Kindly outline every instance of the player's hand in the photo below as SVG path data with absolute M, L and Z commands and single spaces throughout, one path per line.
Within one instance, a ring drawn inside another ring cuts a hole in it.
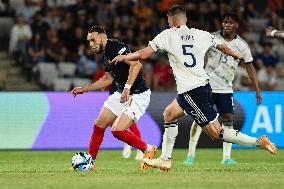
M 83 94 L 85 92 L 83 88 L 84 87 L 75 87 L 71 92 L 71 93 L 74 97 L 75 99 L 76 95 L 81 94 Z
M 258 105 L 262 103 L 262 98 L 259 92 L 256 92 L 256 97 L 257 103 L 256 101 L 257 105 Z
M 265 33 L 266 37 L 272 37 L 271 34 L 271 32 L 276 28 L 274 28 L 270 26 L 266 28 L 265 29 Z
M 129 99 L 130 90 L 126 88 L 125 87 L 121 95 L 120 102 L 120 103 L 124 103 L 128 101 Z
M 126 55 L 119 55 L 117 56 L 110 62 L 113 63 L 117 64 L 117 62 L 124 62 L 125 58 L 124 60 L 125 56 Z

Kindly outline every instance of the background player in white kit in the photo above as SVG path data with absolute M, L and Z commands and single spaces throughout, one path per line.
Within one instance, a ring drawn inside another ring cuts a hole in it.
M 233 94 L 233 83 L 235 72 L 238 66 L 239 61 L 234 59 L 234 58 L 223 53 L 214 47 L 213 47 L 208 50 L 205 57 L 206 71 L 209 76 L 209 82 L 212 89 L 212 95 L 211 99 L 213 104 L 216 105 L 218 113 L 219 113 L 222 121 L 222 128 L 233 128 L 233 115 L 234 111 Z M 256 92 L 256 96 L 257 104 L 260 104 L 262 100 L 256 76 L 256 72 L 252 64 L 253 58 L 250 51 L 248 44 L 236 33 L 238 28 L 239 20 L 236 14 L 232 13 L 226 13 L 221 17 L 222 25 L 222 31 L 219 31 L 212 34 L 213 35 L 224 43 L 228 45 L 233 49 L 240 52 L 243 56 L 244 60 L 244 64 L 248 75 Z M 195 157 L 195 152 L 196 146 L 202 130 L 194 121 L 192 124 L 190 132 L 189 148 L 187 158 L 184 163 L 189 165 L 192 164 Z M 232 145 L 231 143 L 223 142 L 223 160 L 220 162 L 223 164 L 233 164 L 237 163 L 231 158 L 231 149 Z
M 186 25 L 187 20 L 185 8 L 175 5 L 168 10 L 168 21 L 171 29 L 165 30 L 156 36 L 153 40 L 149 42 L 149 46 L 139 51 L 125 55 L 120 55 L 114 58 L 112 62 L 117 62 L 127 60 L 132 60 L 145 59 L 158 50 L 158 49 L 167 51 L 170 63 L 176 80 L 178 95 L 176 99 L 166 107 L 164 111 L 165 131 L 163 136 L 162 151 L 162 155 L 156 159 L 144 159 L 144 162 L 150 166 L 157 167 L 163 170 L 169 170 L 171 167 L 171 156 L 176 137 L 178 133 L 177 119 L 189 113 L 202 128 L 205 133 L 215 140 L 251 146 L 259 146 L 270 151 L 272 154 L 276 154 L 276 148 L 265 135 L 258 138 L 251 137 L 233 129 L 221 128 L 217 118 L 217 112 L 213 109 L 213 105 L 210 101 L 211 95 L 211 89 L 208 80 L 209 78 L 204 69 L 204 60 L 205 54 L 210 47 L 214 47 L 227 54 L 243 61 L 243 56 L 239 53 L 232 49 L 209 33 L 204 31 L 192 28 L 190 30 Z

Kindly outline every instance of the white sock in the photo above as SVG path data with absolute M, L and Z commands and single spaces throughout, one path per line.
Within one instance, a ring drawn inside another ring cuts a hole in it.
M 232 129 L 223 128 L 221 131 L 221 140 L 231 143 L 237 144 L 245 146 L 256 146 L 257 144 L 257 138 L 253 137 L 251 137 L 236 130 Z
M 167 138 L 168 132 L 168 128 L 165 128 L 163 136 L 162 145 L 162 152 L 160 158 L 164 158 L 165 156 L 165 154 L 167 150 L 167 140 L 168 136 Z
M 125 142 L 124 147 L 122 153 L 122 154 L 124 158 L 129 158 L 131 155 L 131 150 L 132 146 L 131 146 L 126 143 Z
M 152 145 L 148 144 L 147 143 L 147 148 L 145 152 L 146 152 L 146 153 L 151 151 L 152 147 Z
M 223 142 L 223 160 L 230 159 L 231 159 L 231 153 L 232 143 Z M 226 122 L 222 124 L 222 128 L 233 129 L 233 122 Z
M 188 156 L 187 154 L 188 158 L 190 156 L 195 157 L 195 153 L 197 144 L 201 133 L 202 131 L 201 127 L 198 125 L 197 125 L 195 121 L 192 124 L 190 132 L 190 137 L 188 151 Z
M 176 137 L 178 134 L 178 123 L 176 122 L 173 122 L 169 123 L 165 123 L 164 128 L 165 126 L 165 131 L 163 135 L 162 149 L 162 153 L 160 157 L 160 158 L 164 160 L 168 160 L 172 158 L 171 157 L 172 152 L 175 142 Z
M 142 151 L 137 149 L 137 154 L 136 152 L 135 160 L 142 160 L 143 158 L 143 152 Z

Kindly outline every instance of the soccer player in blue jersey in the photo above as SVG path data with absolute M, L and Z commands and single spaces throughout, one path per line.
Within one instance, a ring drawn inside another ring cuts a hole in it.
M 151 91 L 147 85 L 141 71 L 142 64 L 138 61 L 122 61 L 115 64 L 111 64 L 111 60 L 117 55 L 126 54 L 131 52 L 127 45 L 117 40 L 112 39 L 108 39 L 104 28 L 100 26 L 94 26 L 89 31 L 87 36 L 90 46 L 94 52 L 103 54 L 105 70 L 104 76 L 95 82 L 83 87 L 76 87 L 70 92 L 75 96 L 92 90 L 96 90 L 108 86 L 113 82 L 115 82 L 117 90 L 112 94 L 108 98 L 105 102 L 96 120 L 95 120 L 93 132 L 90 140 L 88 152 L 95 161 L 98 150 L 103 140 L 105 130 L 108 125 L 112 125 L 111 131 L 114 137 L 140 150 L 144 153 L 144 157 L 153 158 L 157 150 L 155 146 L 147 144 L 128 129 L 134 122 L 138 121 L 140 117 L 144 114 L 149 104 Z M 141 168 L 145 170 L 148 166 L 142 161 L 141 164 Z

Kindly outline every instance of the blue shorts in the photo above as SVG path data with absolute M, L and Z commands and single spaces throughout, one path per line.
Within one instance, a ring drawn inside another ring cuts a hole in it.
M 209 84 L 207 84 L 207 85 L 199 87 L 184 93 L 178 95 L 176 99 L 179 105 L 183 110 L 185 113 L 191 115 L 198 125 L 203 126 L 204 126 L 217 119 L 218 115 L 216 111 L 214 110 L 212 100 L 211 102 L 212 96 L 212 92 L 211 88 Z
M 233 115 L 234 111 L 233 94 L 231 93 L 212 93 L 212 103 L 216 105 L 218 113 L 222 114 L 227 113 L 232 113 Z

